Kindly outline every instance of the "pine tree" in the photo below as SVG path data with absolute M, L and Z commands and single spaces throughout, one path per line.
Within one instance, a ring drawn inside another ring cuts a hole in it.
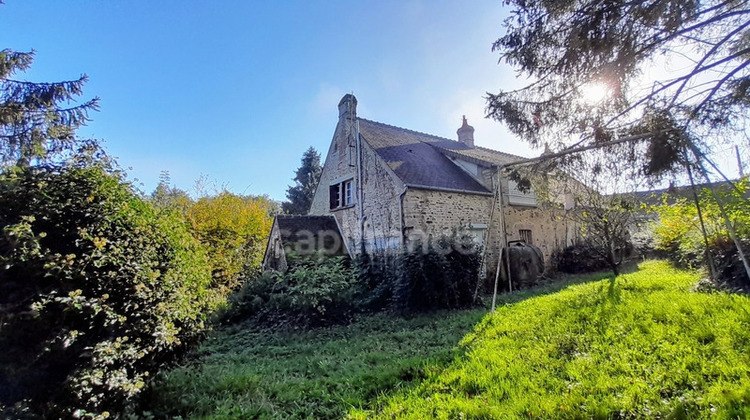
M 541 146 L 548 143 L 555 152 L 580 146 L 594 146 L 635 135 L 645 140 L 634 147 L 633 163 L 645 175 L 653 178 L 698 162 L 709 162 L 706 155 L 718 142 L 735 140 L 748 147 L 746 130 L 750 100 L 750 9 L 748 0 L 508 0 L 514 10 L 505 24 L 506 33 L 492 45 L 503 59 L 532 81 L 525 88 L 488 95 L 488 114 L 532 145 Z M 589 92 L 598 88 L 606 99 L 593 102 Z
M 282 208 L 285 214 L 306 214 L 309 212 L 313 197 L 322 172 L 321 159 L 320 155 L 312 146 L 303 154 L 300 167 L 296 170 L 294 180 L 297 185 L 288 187 L 286 194 L 287 202 L 282 203 Z
M 88 111 L 98 110 L 98 97 L 77 105 L 73 102 L 81 93 L 88 76 L 84 75 L 75 80 L 49 83 L 38 83 L 14 79 L 15 74 L 27 70 L 32 64 L 34 52 L 25 53 L 5 49 L 0 52 L 0 166 L 16 164 L 26 166 L 35 161 L 49 160 L 88 142 L 76 139 L 75 130 L 88 121 Z

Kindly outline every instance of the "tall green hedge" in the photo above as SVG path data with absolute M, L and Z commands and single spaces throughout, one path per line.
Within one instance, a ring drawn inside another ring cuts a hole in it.
M 206 315 L 219 304 L 219 296 L 210 290 L 211 275 L 205 252 L 189 232 L 182 218 L 175 213 L 157 210 L 137 196 L 129 185 L 97 166 L 41 166 L 0 174 L 0 334 L 0 405 L 6 416 L 77 417 L 104 417 L 125 407 L 144 385 L 150 371 L 173 355 L 180 347 L 196 339 L 203 329 Z

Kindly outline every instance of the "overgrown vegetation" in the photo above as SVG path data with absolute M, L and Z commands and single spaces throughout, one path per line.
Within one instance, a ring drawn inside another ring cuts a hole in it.
M 148 395 L 141 416 L 197 418 L 221 418 L 330 419 L 343 417 L 352 407 L 369 408 L 381 395 L 413 386 L 432 373 L 441 371 L 454 357 L 456 344 L 486 313 L 485 308 L 460 311 L 442 311 L 407 319 L 380 314 L 361 317 L 348 325 L 297 332 L 258 331 L 249 323 L 228 326 L 209 337 L 195 353 L 195 360 L 185 366 L 160 374 Z
M 207 315 L 217 307 L 221 297 L 210 289 L 211 277 L 205 252 L 177 213 L 157 211 L 137 196 L 130 186 L 100 166 L 87 163 L 72 163 L 64 166 L 46 165 L 23 168 L 0 175 L 0 289 L 0 349 L 0 404 L 8 406 L 5 416 L 39 415 L 46 418 L 103 416 L 122 409 L 143 386 L 150 372 L 182 346 L 194 341 L 204 329 Z
M 665 262 L 642 263 L 639 271 L 597 282 L 573 286 L 554 294 L 537 296 L 499 308 L 495 315 L 488 315 L 461 343 L 464 354 L 445 370 L 432 372 L 418 387 L 383 398 L 373 410 L 354 409 L 350 414 L 354 418 L 653 418 L 744 418 L 750 415 L 750 360 L 747 356 L 750 344 L 750 332 L 745 326 L 749 321 L 750 300 L 745 296 L 690 291 L 700 275 L 674 269 Z
M 223 317 L 229 321 L 252 319 L 260 327 L 308 328 L 346 322 L 356 313 L 386 310 L 402 314 L 448 309 L 469 308 L 473 303 L 478 280 L 479 260 L 478 248 L 470 236 L 455 233 L 424 244 L 418 243 L 412 249 L 394 257 L 364 255 L 356 262 L 340 257 L 332 258 L 318 255 L 306 256 L 289 255 L 290 269 L 286 272 L 267 272 L 255 277 L 249 275 L 239 292 L 231 298 L 231 307 Z
M 411 248 L 394 257 L 381 254 L 364 256 L 359 262 L 361 284 L 364 296 L 364 306 L 374 309 L 391 309 L 403 314 L 430 310 L 466 308 L 475 303 L 474 299 L 479 279 L 480 259 L 479 247 L 470 236 L 461 231 L 455 231 L 450 235 L 444 235 L 434 240 L 413 243 Z
M 186 217 L 193 233 L 205 246 L 208 251 L 215 287 L 222 288 L 227 292 L 238 287 L 240 283 L 240 276 L 243 271 L 247 274 L 258 275 L 267 239 L 273 220 L 274 204 L 265 197 L 243 197 L 224 191 L 214 196 L 202 197 L 186 209 Z
M 325 258 L 312 256 L 304 258 L 298 257 L 290 259 L 292 263 L 290 270 L 285 273 L 273 271 L 265 272 L 256 278 L 246 281 L 237 293 L 230 298 L 231 309 L 225 317 L 227 321 L 250 319 L 257 327 L 274 327 L 304 328 L 348 322 L 356 310 L 355 295 L 357 288 L 357 277 L 348 258 L 340 257 Z
M 241 196 L 224 190 L 214 191 L 210 195 L 201 185 L 204 179 L 198 179 L 196 188 L 202 196 L 194 201 L 188 193 L 171 185 L 168 172 L 162 172 L 159 184 L 147 199 L 157 207 L 175 211 L 184 215 L 194 236 L 200 240 L 207 250 L 214 280 L 213 287 L 220 288 L 225 293 L 236 290 L 244 278 L 260 275 L 260 267 L 267 238 L 273 222 L 273 218 L 279 211 L 278 204 L 264 196 Z
M 697 210 L 694 201 L 686 198 L 676 198 L 675 203 L 665 203 L 655 208 L 660 218 L 654 230 L 656 248 L 666 254 L 670 260 L 682 267 L 700 267 L 705 265 L 706 247 Z M 731 239 L 717 202 L 709 190 L 705 189 L 700 193 L 699 200 L 707 236 L 709 253 L 715 264 L 719 278 L 715 279 L 733 288 L 750 289 L 750 279 L 748 279 L 734 243 Z M 747 177 L 735 184 L 736 188 L 726 185 L 718 189 L 718 196 L 746 254 L 750 253 L 750 199 L 747 195 L 750 187 Z
M 103 418 L 120 414 L 131 404 L 155 370 L 172 362 L 205 333 L 209 316 L 222 305 L 227 294 L 238 285 L 240 272 L 257 272 L 264 240 L 269 232 L 274 205 L 263 197 L 240 197 L 227 192 L 193 202 L 187 194 L 163 183 L 148 201 L 135 192 L 115 163 L 99 148 L 97 141 L 76 138 L 76 129 L 88 120 L 88 112 L 97 109 L 97 99 L 74 105 L 87 78 L 57 83 L 37 83 L 10 78 L 29 68 L 34 54 L 2 50 L 0 54 L 0 349 L 0 416 L 11 418 Z

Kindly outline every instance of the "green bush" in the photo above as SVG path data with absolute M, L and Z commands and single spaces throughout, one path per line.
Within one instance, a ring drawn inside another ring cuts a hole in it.
M 404 313 L 470 307 L 474 302 L 474 296 L 479 278 L 480 258 L 479 247 L 470 236 L 458 231 L 449 236 L 445 235 L 434 241 L 412 243 L 411 249 L 406 250 L 393 259 L 382 254 L 364 255 L 359 260 L 360 294 L 360 305 L 370 309 L 389 309 Z
M 418 243 L 412 250 L 403 253 L 397 262 L 397 268 L 394 280 L 391 300 L 394 308 L 401 312 L 426 311 L 441 309 L 465 308 L 471 306 L 479 278 L 480 254 L 477 246 L 471 237 L 455 233 L 451 236 L 443 236 L 435 242 L 429 240 L 427 244 Z
M 571 274 L 586 273 L 605 270 L 611 267 L 602 256 L 604 252 L 594 249 L 592 245 L 586 244 L 577 244 L 565 248 L 561 251 L 555 253 L 552 258 L 558 271 Z
M 249 318 L 260 326 L 283 326 L 295 328 L 309 328 L 348 321 L 355 310 L 354 299 L 357 282 L 356 274 L 345 257 L 309 257 L 305 258 L 294 257 L 289 270 L 285 273 L 269 271 L 244 283 L 239 292 L 230 298 L 231 309 L 225 317 L 229 320 Z
M 6 406 L 5 416 L 16 417 L 28 412 L 45 418 L 106 416 L 125 407 L 142 388 L 150 372 L 173 356 L 179 348 L 195 340 L 204 329 L 205 315 L 218 306 L 219 296 L 209 290 L 211 276 L 204 249 L 190 234 L 182 218 L 174 212 L 159 212 L 136 195 L 130 186 L 99 166 L 69 165 L 18 169 L 0 176 L 0 349 L 0 404 Z
M 750 282 L 742 264 L 735 243 L 731 239 L 718 204 L 716 198 L 721 202 L 726 215 L 733 225 L 738 239 L 746 255 L 750 254 L 750 199 L 748 195 L 750 185 L 747 178 L 735 182 L 735 187 L 725 186 L 717 189 L 716 197 L 706 188 L 698 195 L 708 241 L 708 250 L 717 269 L 718 281 L 733 288 L 750 289 Z M 705 265 L 706 246 L 696 207 L 692 200 L 681 198 L 672 203 L 665 203 L 655 208 L 659 215 L 659 221 L 654 230 L 656 249 L 662 252 L 676 265 L 686 267 L 696 267 Z

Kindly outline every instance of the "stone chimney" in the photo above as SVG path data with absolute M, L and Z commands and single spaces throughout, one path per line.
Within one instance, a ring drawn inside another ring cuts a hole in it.
M 465 116 L 463 116 L 463 123 L 461 127 L 457 131 L 458 137 L 458 141 L 459 141 L 472 148 L 474 147 L 474 129 L 472 126 L 468 125 L 467 120 Z
M 351 94 L 346 94 L 341 100 L 338 105 L 339 115 L 339 120 L 348 119 L 356 120 L 356 114 L 357 100 L 355 96 Z

